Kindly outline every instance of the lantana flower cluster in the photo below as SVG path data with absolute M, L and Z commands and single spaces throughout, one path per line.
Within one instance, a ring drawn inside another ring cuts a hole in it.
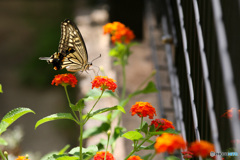
M 112 23 L 107 23 L 107 24 L 103 26 L 104 34 L 109 34 L 107 33 L 111 34 L 111 40 L 113 43 L 117 42 L 121 43 L 125 42 L 123 43 L 128 43 L 135 38 L 135 36 L 132 30 L 131 30 L 123 24 L 119 22 L 116 21 Z

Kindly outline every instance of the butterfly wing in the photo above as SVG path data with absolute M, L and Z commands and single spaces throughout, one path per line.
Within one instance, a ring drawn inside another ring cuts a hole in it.
M 61 38 L 59 44 L 59 54 L 62 54 L 64 58 L 63 57 L 62 64 L 62 68 L 66 68 L 68 71 L 72 71 L 74 72 L 79 71 L 83 71 L 87 69 L 88 61 L 88 56 L 86 47 L 82 36 L 79 30 L 75 24 L 71 21 L 67 19 L 63 21 L 61 25 Z

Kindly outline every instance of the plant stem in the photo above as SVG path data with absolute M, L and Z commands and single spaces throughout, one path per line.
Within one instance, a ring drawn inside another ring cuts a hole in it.
M 69 97 L 67 89 L 67 87 L 68 86 L 64 85 L 64 89 L 66 94 L 69 105 L 70 109 L 71 107 L 72 112 L 75 117 L 75 118 L 78 122 L 79 120 L 75 112 L 75 111 L 72 110 L 71 105 L 72 104 Z
M 140 90 L 144 84 L 150 80 L 156 73 L 155 69 L 153 72 L 152 70 L 152 73 L 140 84 L 136 91 Z
M 2 152 L 2 150 L 0 150 L 0 156 L 1 156 L 3 160 L 6 160 L 6 158 Z
M 140 128 L 142 128 L 143 121 L 143 117 L 142 115 L 141 120 Z
M 88 112 L 86 117 L 83 123 L 83 125 L 87 122 L 90 117 L 89 116 L 92 111 L 98 102 L 101 98 L 105 90 L 102 90 L 102 91 L 101 95 L 100 95 L 95 103 L 89 112 Z
M 155 157 L 156 153 L 155 151 L 152 156 L 151 156 L 149 160 L 151 160 Z
M 122 101 L 125 97 L 126 89 L 126 72 L 124 58 L 122 61 L 122 71 L 123 81 L 123 85 L 121 99 Z
M 79 159 L 82 160 L 83 160 L 82 151 L 82 146 L 83 142 L 82 144 L 83 139 L 82 134 L 83 136 L 83 127 L 82 112 L 82 108 L 80 108 L 79 111 L 80 127 L 80 131 L 79 142 L 79 149 L 80 147 L 79 152 Z
M 138 146 L 134 147 L 134 148 L 131 152 L 125 159 L 126 160 L 139 149 L 139 147 L 149 139 L 153 136 L 149 136 L 145 138 Z

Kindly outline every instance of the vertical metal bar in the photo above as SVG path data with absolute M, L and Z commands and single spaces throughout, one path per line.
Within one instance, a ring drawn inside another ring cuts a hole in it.
M 216 116 L 214 110 L 214 106 L 212 93 L 211 86 L 209 78 L 208 64 L 207 63 L 206 56 L 204 48 L 204 43 L 201 25 L 200 22 L 200 17 L 197 0 L 193 0 L 193 4 L 195 16 L 196 27 L 198 36 L 199 47 L 201 60 L 202 69 L 203 73 L 203 77 L 206 95 L 210 122 L 213 142 L 215 146 L 215 151 L 218 153 L 222 152 L 221 151 L 221 146 L 220 148 L 218 129 L 216 120 Z M 217 156 L 217 160 L 221 160 L 220 156 Z
M 228 106 L 227 106 L 229 110 L 233 107 L 239 110 L 239 106 L 236 89 L 234 82 L 234 77 L 229 54 L 228 50 L 228 46 L 225 28 L 223 21 L 223 17 L 221 7 L 220 1 L 218 0 L 211 0 L 212 4 L 214 20 L 218 45 L 220 61 L 220 63 L 222 70 L 223 80 L 226 97 L 227 102 Z M 230 122 L 232 133 L 233 138 L 236 139 L 240 139 L 240 133 L 239 135 L 240 129 L 240 125 L 238 117 L 238 112 L 233 112 L 232 114 L 232 118 L 230 118 Z M 240 153 L 240 144 L 236 143 L 234 143 L 238 153 Z
M 177 0 L 177 5 L 179 17 L 181 33 L 182 33 L 182 39 L 184 54 L 185 61 L 186 65 L 186 69 L 188 85 L 190 97 L 192 113 L 194 129 L 196 140 L 200 140 L 200 136 L 198 128 L 198 120 L 197 116 L 195 103 L 194 100 L 194 96 L 193 85 L 191 75 L 191 71 L 189 57 L 187 45 L 187 40 L 186 31 L 184 25 L 184 19 L 183 12 L 181 4 L 181 0 Z
M 146 17 L 149 31 L 150 45 L 152 54 L 152 58 L 156 72 L 156 86 L 158 90 L 158 95 L 157 93 L 158 99 L 157 97 L 160 108 L 160 117 L 162 118 L 166 118 L 165 112 L 163 107 L 162 100 L 161 90 L 160 73 L 158 66 L 159 66 L 158 63 L 157 52 L 157 48 L 156 44 L 154 40 L 153 29 L 154 31 L 153 20 L 152 9 L 150 3 L 145 3 L 147 4 L 146 9 Z
M 178 78 L 176 72 L 176 68 L 174 67 L 172 55 L 172 48 L 170 44 L 165 44 L 165 48 L 167 60 L 169 74 L 171 87 L 172 92 L 173 96 L 173 102 L 176 118 L 177 123 L 182 135 L 185 141 L 186 139 L 186 134 L 184 120 L 183 122 L 182 104 L 180 96 L 179 87 L 179 83 Z M 166 6 L 166 10 L 168 15 L 171 26 L 171 28 L 173 36 L 173 41 L 175 45 L 177 42 L 176 30 L 174 26 L 173 15 L 172 9 L 169 0 L 165 0 Z M 162 15 L 162 25 L 163 35 L 169 35 L 167 19 L 165 15 Z

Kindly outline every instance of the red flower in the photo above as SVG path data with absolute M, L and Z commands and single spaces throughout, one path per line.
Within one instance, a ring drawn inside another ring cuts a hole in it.
M 232 114 L 233 112 L 237 112 L 237 109 L 235 108 L 231 108 L 231 109 L 226 111 L 221 117 L 230 118 L 232 118 Z M 239 118 L 240 120 L 240 110 L 238 110 Z
M 132 156 L 131 156 L 126 160 L 142 160 L 141 157 L 134 155 Z
M 29 159 L 24 156 L 17 156 L 19 157 L 14 160 L 31 160 Z
M 136 114 L 140 117 L 145 117 L 149 116 L 149 119 L 153 119 L 153 116 L 157 114 L 156 113 L 155 109 L 150 103 L 146 102 L 136 102 L 135 105 L 132 106 L 130 111 L 132 115 L 132 116 Z
M 175 150 L 180 149 L 185 149 L 186 145 L 186 143 L 183 138 L 179 135 L 170 134 L 166 133 L 163 133 L 161 136 L 157 137 L 156 142 L 154 146 L 156 153 L 160 153 L 168 151 L 167 152 L 170 154 L 174 153 Z
M 92 83 L 92 89 L 95 88 L 99 88 L 100 86 L 101 90 L 103 90 L 107 89 L 113 91 L 111 92 L 115 92 L 115 90 L 117 87 L 116 82 L 115 84 L 115 80 L 112 79 L 107 77 L 108 76 L 96 76 L 94 80 L 90 83 Z
M 96 155 L 95 155 L 93 160 L 104 160 L 105 155 L 105 151 L 99 151 L 101 152 L 97 152 Z M 106 158 L 106 160 L 115 160 L 115 159 L 112 154 L 107 151 Z
M 103 25 L 104 34 L 108 34 L 108 33 L 112 35 L 111 39 L 113 43 L 117 42 L 121 43 L 123 42 L 128 43 L 133 39 L 134 39 L 135 36 L 132 30 L 131 30 L 123 24 L 119 22 L 112 22 L 114 23 L 109 23 L 104 26 Z
M 175 129 L 175 128 L 172 124 L 172 122 L 167 120 L 167 119 L 162 118 L 160 119 L 156 119 L 152 121 L 151 120 L 151 125 L 149 126 L 153 125 L 154 125 L 154 126 L 156 129 L 156 131 L 160 131 L 160 130 L 164 131 L 169 128 Z
M 193 157 L 193 153 L 189 151 L 184 151 L 180 153 L 184 154 L 183 155 L 183 158 L 186 159 L 191 159 Z
M 75 87 L 76 83 L 77 85 L 77 80 L 75 76 L 72 74 L 66 73 L 68 74 L 61 74 L 55 75 L 54 79 L 53 79 L 51 84 L 54 85 L 54 82 L 57 87 L 60 83 L 62 86 L 72 85 L 70 86 Z
M 205 158 L 210 155 L 211 150 L 212 151 L 215 151 L 214 146 L 213 144 L 208 142 L 209 141 L 199 140 L 201 141 L 197 141 L 190 144 L 192 145 L 189 147 L 189 151 L 191 151 L 192 152 L 194 156 L 200 156 L 204 158 Z

